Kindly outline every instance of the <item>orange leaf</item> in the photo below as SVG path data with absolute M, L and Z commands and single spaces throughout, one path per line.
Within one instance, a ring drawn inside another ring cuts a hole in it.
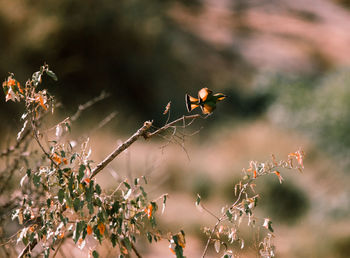
M 52 157 L 52 158 L 57 164 L 61 164 L 61 162 L 62 162 L 60 157 L 56 154 L 55 153 Z
M 146 207 L 144 211 L 147 215 L 148 219 L 150 219 L 152 215 L 153 211 L 153 205 L 151 204 L 149 204 L 147 208 Z
M 43 97 L 40 95 L 39 94 L 39 98 L 40 106 L 45 110 L 47 110 L 47 107 L 45 106 Z
M 98 228 L 101 235 L 103 235 L 105 231 L 105 226 L 101 221 L 98 225 Z
M 276 174 L 278 178 L 280 183 L 282 183 L 283 179 L 283 178 L 280 173 L 281 172 L 276 171 L 272 172 Z
M 64 232 L 63 232 L 57 236 L 58 239 L 62 239 L 64 236 Z
M 87 234 L 90 235 L 92 234 L 92 227 L 89 225 L 87 225 Z

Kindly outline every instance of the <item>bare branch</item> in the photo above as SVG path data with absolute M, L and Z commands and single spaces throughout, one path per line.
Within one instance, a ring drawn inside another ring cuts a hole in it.
M 94 177 L 102 170 L 117 156 L 126 149 L 137 140 L 141 136 L 147 138 L 146 134 L 150 127 L 151 127 L 152 123 L 151 121 L 146 121 L 142 127 L 126 141 L 118 146 L 112 153 L 94 168 L 91 173 L 90 178 Z
M 107 157 L 94 168 L 91 173 L 90 178 L 94 177 L 102 170 L 116 157 L 125 150 L 132 144 L 141 136 L 142 136 L 146 139 L 150 138 L 158 134 L 160 134 L 177 123 L 183 121 L 184 123 L 183 127 L 186 127 L 185 121 L 187 120 L 191 120 L 191 124 L 193 120 L 198 118 L 202 118 L 201 115 L 197 114 L 196 115 L 184 116 L 173 121 L 167 124 L 155 131 L 151 133 L 148 132 L 152 125 L 152 121 L 146 121 L 142 127 L 134 134 L 127 140 L 121 144 Z
M 6 156 L 10 154 L 20 147 L 21 143 L 23 143 L 25 139 L 29 136 L 31 131 L 30 129 L 26 129 L 23 133 L 21 138 L 18 140 L 17 140 L 15 145 L 11 146 L 4 150 L 0 153 L 0 157 Z
M 75 114 L 71 116 L 71 121 L 74 121 L 78 119 L 82 112 L 83 111 L 88 108 L 95 104 L 96 103 L 110 96 L 110 95 L 103 91 L 102 91 L 100 95 L 89 101 L 82 105 L 79 105 L 78 109 Z
M 131 245 L 132 249 L 137 257 L 139 258 L 143 258 L 142 257 L 136 248 L 134 244 L 134 243 L 131 242 Z

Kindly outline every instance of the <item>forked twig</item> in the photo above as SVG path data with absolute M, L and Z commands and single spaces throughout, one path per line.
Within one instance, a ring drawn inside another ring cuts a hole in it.
M 127 140 L 121 144 L 101 162 L 93 169 L 91 175 L 90 174 L 90 179 L 94 177 L 100 172 L 112 161 L 121 153 L 125 150 L 132 144 L 136 141 L 138 140 L 138 138 L 142 136 L 146 139 L 148 139 L 156 135 L 160 134 L 177 123 L 181 121 L 191 120 L 191 123 L 193 122 L 192 120 L 199 118 L 202 118 L 202 116 L 198 114 L 194 115 L 186 116 L 183 116 L 167 124 L 153 132 L 152 133 L 148 132 L 152 126 L 152 122 L 150 121 L 146 121 L 142 127 L 138 129 L 136 133 L 135 133 Z

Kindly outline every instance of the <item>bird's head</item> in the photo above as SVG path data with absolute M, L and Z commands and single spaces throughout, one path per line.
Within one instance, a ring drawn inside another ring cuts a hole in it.
M 225 94 L 221 93 L 217 93 L 217 94 L 212 95 L 215 96 L 218 102 L 219 101 L 224 100 L 227 96 Z

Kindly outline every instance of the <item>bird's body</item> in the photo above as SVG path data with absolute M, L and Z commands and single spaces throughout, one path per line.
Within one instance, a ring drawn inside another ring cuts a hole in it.
M 213 92 L 207 88 L 202 88 L 198 93 L 198 98 L 195 98 L 187 94 L 185 95 L 186 105 L 188 112 L 189 112 L 198 107 L 202 109 L 203 114 L 211 114 L 214 110 L 216 107 L 216 103 L 226 98 L 227 96 L 221 93 L 213 94 Z

